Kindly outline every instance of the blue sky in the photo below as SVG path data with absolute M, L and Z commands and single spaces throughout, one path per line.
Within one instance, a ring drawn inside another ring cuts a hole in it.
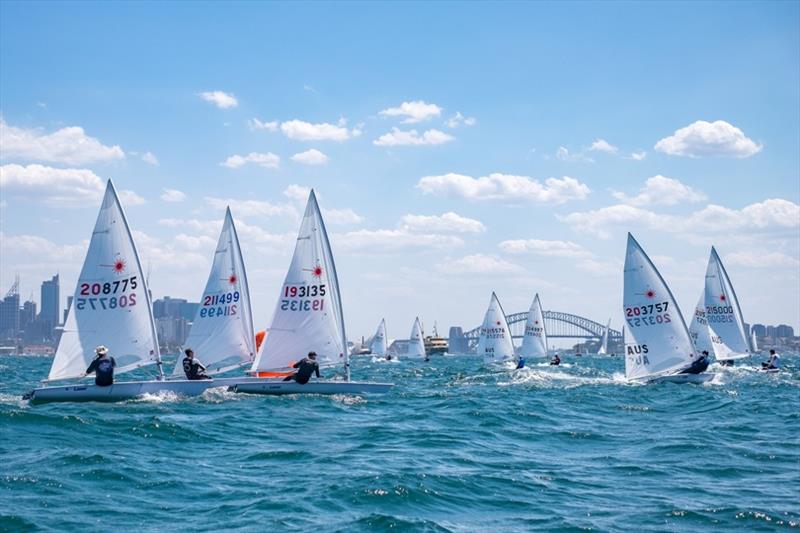
M 237 221 L 251 282 L 256 323 L 266 326 L 289 260 L 306 187 L 316 188 L 332 235 L 350 335 L 369 335 L 385 315 L 390 337 L 406 337 L 417 313 L 427 324 L 477 326 L 494 289 L 508 313 L 527 309 L 536 291 L 546 307 L 620 324 L 622 268 L 626 231 L 631 231 L 654 259 L 688 315 L 700 293 L 710 244 L 716 245 L 734 282 L 747 322 L 800 324 L 800 4 L 795 2 L 723 3 L 360 3 L 90 4 L 0 3 L 0 112 L 3 116 L 0 287 L 5 290 L 19 271 L 25 296 L 56 271 L 63 273 L 63 297 L 71 293 L 98 207 L 102 181 L 112 177 L 120 190 L 144 262 L 150 264 L 154 296 L 200 297 L 227 201 Z

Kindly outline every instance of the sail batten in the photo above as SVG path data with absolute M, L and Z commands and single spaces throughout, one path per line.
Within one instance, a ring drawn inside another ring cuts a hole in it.
M 524 336 L 520 350 L 520 354 L 524 357 L 546 357 L 548 349 L 547 336 L 542 307 L 538 296 L 540 295 L 536 294 L 530 308 L 526 322 Z
M 485 363 L 491 364 L 514 360 L 514 348 L 507 320 L 501 304 L 493 291 L 489 306 L 485 315 L 478 342 L 477 354 L 483 357 Z

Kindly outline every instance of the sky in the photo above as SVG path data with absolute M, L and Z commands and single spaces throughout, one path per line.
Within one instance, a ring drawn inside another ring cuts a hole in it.
M 333 244 L 349 337 L 370 336 L 384 316 L 390 338 L 406 338 L 417 314 L 428 329 L 478 326 L 495 290 L 507 314 L 527 309 L 537 291 L 545 309 L 574 313 L 620 328 L 622 321 L 622 270 L 627 232 L 631 231 L 656 264 L 688 317 L 701 292 L 710 248 L 716 245 L 736 289 L 746 322 L 800 326 L 800 2 L 343 3 L 91 3 L 5 2 L 0 5 L 0 286 L 4 293 L 19 273 L 23 298 L 39 299 L 40 282 L 58 272 L 62 280 L 62 302 L 73 293 L 107 178 L 117 186 L 155 299 L 167 295 L 197 301 L 204 287 L 226 205 L 232 208 L 246 261 L 256 328 L 267 327 L 286 271 L 309 188 L 316 190 Z

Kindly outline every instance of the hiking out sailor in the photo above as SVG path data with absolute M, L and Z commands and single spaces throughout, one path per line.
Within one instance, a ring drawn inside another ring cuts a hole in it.
M 310 351 L 306 357 L 292 366 L 298 370 L 286 378 L 282 381 L 295 381 L 299 384 L 307 384 L 313 373 L 315 373 L 317 378 L 321 378 L 319 366 L 316 360 L 317 355 L 315 351 Z
M 185 349 L 185 356 L 182 362 L 182 366 L 187 379 L 190 380 L 195 380 L 212 379 L 205 374 L 206 368 L 199 360 L 194 357 L 194 351 L 190 348 Z
M 776 370 L 780 368 L 780 357 L 773 348 L 772 350 L 771 348 L 769 360 L 766 362 L 762 362 L 762 369 L 767 370 L 771 370 L 775 369 Z
M 686 374 L 699 374 L 703 372 L 708 368 L 709 364 L 709 351 L 704 350 L 699 358 L 693 361 L 690 367 L 679 373 Z
M 560 365 L 561 361 L 559 354 L 556 353 L 554 357 L 550 362 L 550 365 Z
M 525 367 L 525 359 L 521 356 L 520 356 L 517 363 L 516 369 L 521 369 Z
M 108 350 L 105 346 L 101 345 L 95 348 L 96 357 L 91 363 L 85 372 L 84 377 L 94 372 L 95 376 L 95 384 L 99 386 L 109 386 L 113 384 L 114 378 L 114 369 L 116 365 L 115 359 L 108 355 Z

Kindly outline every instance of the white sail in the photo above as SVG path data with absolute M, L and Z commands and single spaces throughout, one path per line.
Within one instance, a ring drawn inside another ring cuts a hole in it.
M 316 351 L 319 366 L 342 364 L 348 369 L 348 358 L 342 308 L 336 270 L 327 235 L 315 194 L 312 189 L 300 228 L 292 261 L 280 293 L 270 326 L 264 339 L 261 353 L 254 362 L 251 371 L 258 372 L 273 370 L 284 370 L 307 355 L 311 351 Z
M 744 322 L 737 297 L 716 250 L 712 247 L 707 268 L 704 297 L 706 317 L 710 331 L 711 343 L 716 360 L 726 360 L 742 358 L 750 355 L 749 339 L 744 327 Z
M 597 354 L 600 355 L 604 355 L 608 354 L 608 343 L 610 324 L 611 318 L 604 329 L 603 334 L 599 348 Z
M 385 356 L 387 351 L 387 347 L 386 328 L 385 319 L 382 319 L 370 344 L 370 350 L 373 355 Z
M 116 373 L 122 373 L 151 363 L 161 363 L 149 295 L 136 248 L 129 227 L 112 182 L 109 180 L 67 318 L 48 377 L 48 381 L 81 377 L 95 356 L 94 348 L 101 344 L 109 348 L 109 355 L 116 359 Z
M 759 352 L 757 337 L 755 332 L 756 331 L 751 329 L 751 350 L 753 354 L 755 354 Z
M 208 374 L 221 373 L 251 362 L 255 355 L 255 341 L 248 284 L 240 246 L 231 213 L 228 207 L 215 252 L 210 274 L 190 331 L 184 346 L 193 350 L 197 359 L 206 366 Z M 172 373 L 172 377 L 183 377 L 182 357 L 180 355 Z
M 495 293 L 493 291 L 489 306 L 485 315 L 483 325 L 481 326 L 477 349 L 477 353 L 483 357 L 485 363 L 489 364 L 512 360 L 514 359 L 514 348 L 508 323 L 502 307 Z
M 529 310 L 523 339 L 520 349 L 520 355 L 527 358 L 532 357 L 546 357 L 548 348 L 544 317 L 538 294 L 536 294 Z
M 631 379 L 640 379 L 678 373 L 688 368 L 696 357 L 694 347 L 682 315 L 673 296 L 665 282 L 653 264 L 630 233 L 628 237 L 624 274 L 623 312 L 628 331 L 626 338 L 626 378 Z
M 421 325 L 418 317 L 416 317 L 409 337 L 408 348 L 406 355 L 409 357 L 417 357 L 422 358 L 426 357 L 426 353 L 423 336 Z
M 697 353 L 701 355 L 703 351 L 707 351 L 709 354 L 713 353 L 711 338 L 712 333 L 709 327 L 705 309 L 705 291 L 701 295 L 697 305 L 696 305 L 692 321 L 690 326 L 689 331 Z

